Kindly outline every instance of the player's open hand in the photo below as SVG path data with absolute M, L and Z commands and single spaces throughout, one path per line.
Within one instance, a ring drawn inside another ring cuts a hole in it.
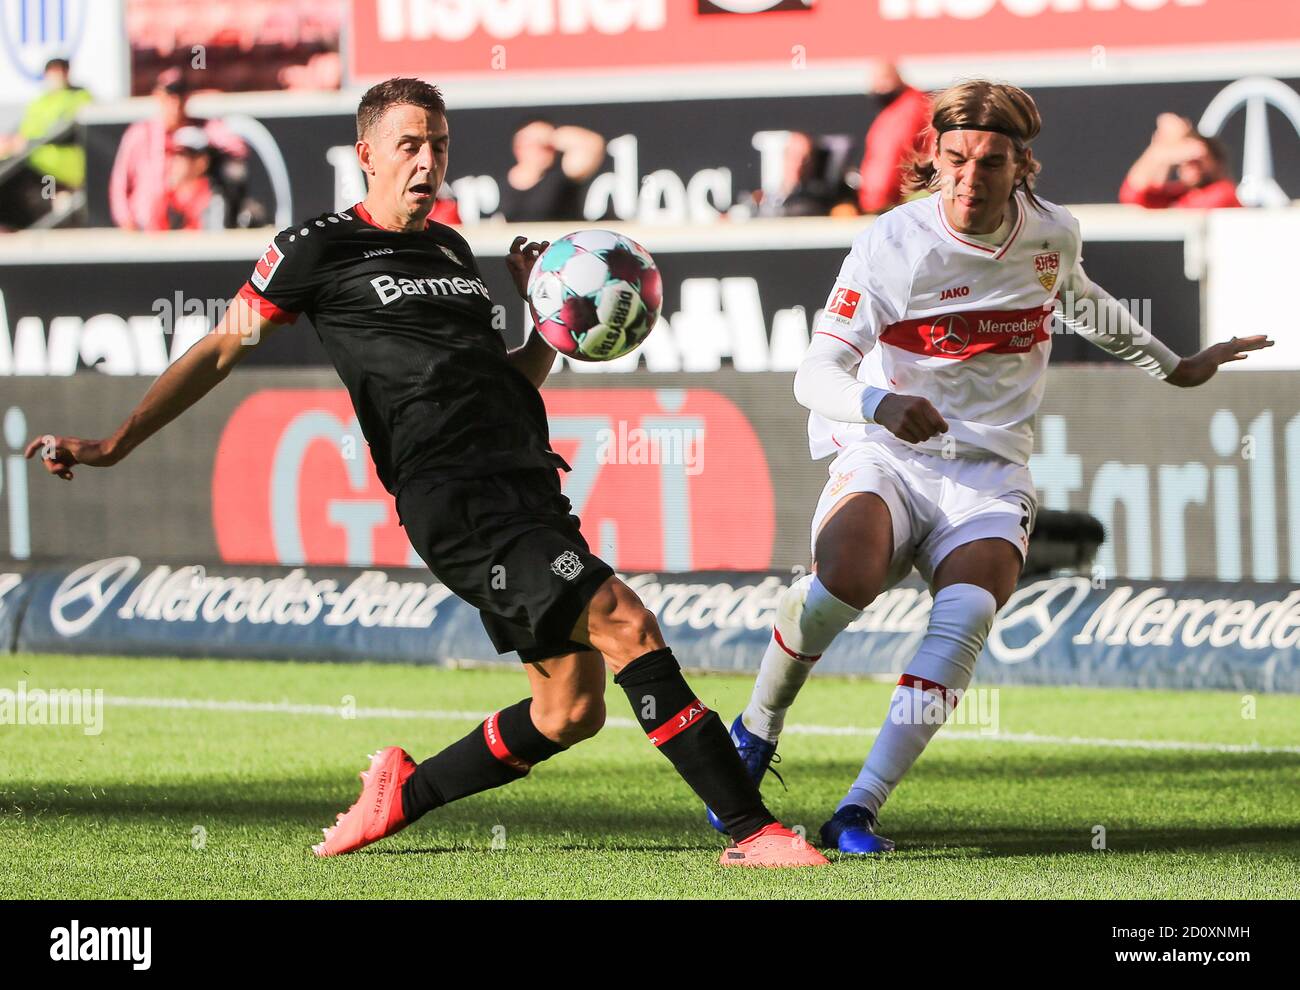
M 891 393 L 882 399 L 876 409 L 874 419 L 896 436 L 909 443 L 921 443 L 948 430 L 948 425 L 936 408 L 926 399 L 922 397 Z
M 1181 387 L 1192 387 L 1201 385 L 1213 377 L 1221 365 L 1233 361 L 1245 360 L 1249 352 L 1273 346 L 1274 342 L 1264 334 L 1240 338 L 1234 337 L 1229 341 L 1212 345 L 1194 355 L 1183 358 L 1166 379 L 1171 384 Z
M 519 235 L 513 242 L 506 259 L 506 263 L 521 298 L 527 298 L 527 284 L 532 267 L 540 256 L 550 245 L 549 241 L 539 243 L 527 241 L 526 237 Z
M 120 459 L 108 441 L 62 437 L 46 434 L 31 441 L 25 451 L 26 458 L 30 459 L 39 455 L 47 471 L 65 480 L 73 480 L 72 467 L 77 464 L 85 464 L 91 466 L 111 466 Z

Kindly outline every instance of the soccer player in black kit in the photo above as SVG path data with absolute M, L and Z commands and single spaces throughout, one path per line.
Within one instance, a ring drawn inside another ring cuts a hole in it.
M 499 652 L 518 652 L 531 682 L 532 696 L 495 713 L 468 735 L 418 765 L 396 745 L 373 754 L 357 801 L 313 848 L 321 857 L 350 852 L 383 838 L 443 804 L 525 777 L 532 766 L 595 734 L 604 722 L 605 667 L 625 691 L 642 728 L 692 789 L 723 820 L 734 843 L 722 853 L 723 866 L 821 866 L 828 861 L 770 815 L 719 718 L 690 690 L 650 611 L 587 546 L 558 481 L 565 462 L 550 449 L 544 405 L 539 393 L 555 354 L 537 333 L 511 352 L 493 325 L 491 301 L 467 242 L 451 228 L 426 220 L 447 170 L 449 131 L 442 97 L 436 88 L 415 79 L 390 79 L 365 93 L 357 111 L 357 155 L 368 180 L 368 195 L 351 209 L 323 215 L 279 232 L 218 325 L 158 378 L 117 432 L 102 441 L 47 435 L 31 441 L 26 456 L 40 454 L 48 472 L 70 480 L 73 465 L 111 466 L 214 388 L 268 333 L 306 313 L 348 390 L 379 477 L 396 501 L 399 518 L 417 551 L 440 581 L 480 610 L 485 628 Z M 521 297 L 532 265 L 545 247 L 519 237 L 506 260 Z

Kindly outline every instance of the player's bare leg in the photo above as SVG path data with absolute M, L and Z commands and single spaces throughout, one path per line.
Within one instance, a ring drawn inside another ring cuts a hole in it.
M 688 685 L 673 654 L 665 644 L 655 617 L 623 581 L 611 576 L 600 586 L 576 624 L 572 634 L 574 641 L 585 642 L 603 654 L 617 684 L 623 688 L 643 730 L 697 795 L 714 810 L 736 843 L 725 850 L 719 863 L 726 865 L 778 867 L 824 865 L 827 861 L 796 834 L 778 823 L 763 804 L 757 785 L 750 779 L 718 716 L 704 705 Z
M 324 830 L 324 840 L 312 848 L 321 857 L 355 851 L 398 831 L 422 815 L 449 802 L 525 777 L 534 765 L 596 734 L 604 724 L 604 662 L 598 653 L 582 650 L 526 665 L 534 696 L 493 714 L 469 734 L 419 765 L 400 747 L 387 747 L 372 756 L 370 767 L 362 773 L 362 794 L 348 811 L 339 815 L 335 826 Z
M 823 830 L 823 840 L 834 839 L 841 851 L 865 853 L 887 851 L 893 844 L 873 834 L 880 808 L 945 721 L 970 683 L 977 660 L 996 613 L 1013 591 L 1023 563 L 1018 549 L 1006 539 L 988 538 L 961 545 L 946 556 L 936 569 L 932 585 L 934 600 L 926 634 L 894 691 L 890 711 L 855 782 Z
M 604 659 L 597 651 L 582 651 L 525 664 L 532 691 L 531 718 L 538 731 L 559 745 L 570 747 L 597 734 L 604 725 L 606 715 L 605 698 L 606 667 Z
M 818 530 L 813 568 L 824 583 L 843 601 L 861 610 L 873 601 L 883 587 L 894 550 L 892 522 L 888 506 L 880 496 L 870 491 L 846 495 L 830 512 Z
M 741 717 L 744 729 L 774 745 L 784 725 L 785 715 L 821 655 L 837 634 L 853 621 L 883 588 L 893 551 L 893 532 L 889 509 L 879 495 L 864 492 L 848 494 L 833 507 L 819 529 L 815 547 L 814 573 L 797 580 L 781 598 L 772 636 L 762 662 L 751 701 Z
M 978 540 L 962 545 L 945 557 L 936 570 L 932 590 L 937 594 L 944 589 L 959 584 L 971 584 L 986 590 L 994 596 L 998 609 L 1002 607 L 1014 591 L 1022 568 L 1022 559 L 1016 547 L 1008 541 L 1000 538 Z

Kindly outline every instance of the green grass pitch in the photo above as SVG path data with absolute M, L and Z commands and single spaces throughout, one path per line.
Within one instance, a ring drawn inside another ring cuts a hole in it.
M 514 702 L 527 692 L 526 679 L 517 669 L 444 670 L 411 666 L 15 656 L 0 657 L 0 689 L 99 688 L 105 697 L 102 732 L 90 736 L 83 726 L 0 725 L 0 898 L 330 898 L 1166 898 L 1297 898 L 1300 890 L 1300 697 L 1260 695 L 1252 702 L 1238 694 L 1014 687 L 998 692 L 999 737 L 980 736 L 978 726 L 946 726 L 886 807 L 881 830 L 900 844 L 888 858 L 837 858 L 829 869 L 792 871 L 722 870 L 715 865 L 723 842 L 707 825 L 698 802 L 630 722 L 626 699 L 610 685 L 610 725 L 596 737 L 540 766 L 526 779 L 439 810 L 398 835 L 348 857 L 319 861 L 308 848 L 355 796 L 367 752 L 398 743 L 420 760 L 473 728 L 475 716 Z M 857 772 L 890 696 L 887 684 L 814 676 L 798 701 L 781 748 L 787 790 L 769 776 L 763 793 L 786 823 L 815 833 Z M 691 679 L 703 700 L 730 721 L 749 695 L 751 677 L 695 674 Z M 216 706 L 219 701 L 270 703 L 262 710 Z M 1106 744 L 1113 739 L 1164 744 L 1153 747 Z M 203 704 L 177 708 L 174 698 Z

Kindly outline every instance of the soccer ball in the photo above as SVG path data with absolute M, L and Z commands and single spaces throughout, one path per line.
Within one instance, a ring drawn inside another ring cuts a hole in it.
M 610 230 L 594 229 L 575 232 L 553 242 L 534 264 L 526 290 L 536 330 L 560 353 L 581 361 L 610 361 L 631 352 L 647 337 L 656 322 L 662 305 L 661 275 L 651 256 L 637 242 Z

